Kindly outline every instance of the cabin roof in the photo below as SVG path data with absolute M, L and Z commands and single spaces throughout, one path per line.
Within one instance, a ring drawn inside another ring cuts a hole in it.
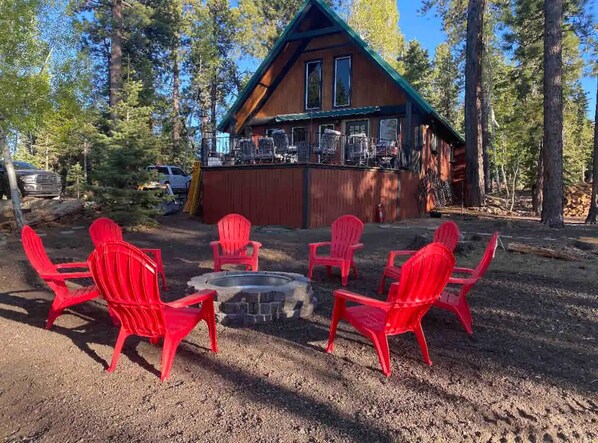
M 357 46 L 397 84 L 423 113 L 438 121 L 439 124 L 445 128 L 458 144 L 465 144 L 464 140 L 460 133 L 425 100 L 413 86 L 408 82 L 375 51 L 343 20 L 325 3 L 321 0 L 306 0 L 302 7 L 285 29 L 283 33 L 267 56 L 255 72 L 246 86 L 241 92 L 218 126 L 218 131 L 225 132 L 233 116 L 241 107 L 249 97 L 251 93 L 259 83 L 265 72 L 279 55 L 285 44 L 293 40 L 295 31 L 310 9 L 316 7 L 340 30 L 346 32 Z M 367 107 L 328 111 L 321 111 L 310 113 L 280 115 L 276 118 L 290 118 L 286 120 L 276 120 L 280 121 L 290 121 L 313 118 L 315 114 L 335 113 L 353 110 L 353 114 L 341 114 L 327 115 L 326 117 L 349 115 L 365 115 L 354 113 L 358 109 L 380 108 L 382 107 Z

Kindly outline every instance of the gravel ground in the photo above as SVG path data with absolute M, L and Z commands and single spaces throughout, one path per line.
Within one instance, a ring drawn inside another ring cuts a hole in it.
M 345 323 L 340 324 L 334 355 L 324 354 L 333 300 L 332 291 L 340 286 L 338 271 L 329 280 L 323 267 L 314 276 L 319 309 L 308 319 L 255 327 L 232 328 L 218 325 L 219 353 L 210 353 L 206 324 L 202 322 L 180 345 L 169 382 L 159 381 L 160 347 L 131 336 L 114 374 L 105 372 L 117 335 L 102 300 L 76 306 L 58 319 L 52 332 L 42 329 L 53 296 L 28 266 L 18 240 L 10 238 L 0 249 L 0 338 L 0 437 L 5 441 L 118 441 L 137 442 L 172 441 L 298 441 L 476 441 L 589 442 L 598 440 L 598 383 L 596 333 L 598 256 L 589 255 L 581 262 L 568 262 L 511 253 L 500 248 L 484 280 L 473 290 L 470 299 L 474 320 L 474 336 L 468 336 L 452 314 L 433 308 L 422 321 L 434 366 L 426 366 L 412 333 L 390 338 L 392 377 L 383 377 L 373 346 Z M 211 270 L 212 261 L 208 242 L 215 238 L 215 228 L 180 215 L 164 219 L 158 230 L 126 234 L 126 239 L 141 247 L 162 247 L 170 291 L 162 295 L 166 301 L 186 295 L 188 278 Z M 500 230 L 504 240 L 556 247 L 571 246 L 576 236 L 598 236 L 597 227 L 571 226 L 561 231 L 545 229 L 532 222 L 453 217 L 464 232 L 465 246 L 457 250 L 458 265 L 473 266 L 482 255 L 490 232 Z M 362 239 L 366 247 L 358 253 L 356 261 L 361 278 L 350 280 L 348 289 L 373 297 L 388 250 L 408 247 L 417 234 L 429 234 L 443 220 L 419 219 L 384 227 L 367 225 Z M 328 240 L 330 229 L 294 230 L 260 228 L 251 236 L 265 245 L 260 256 L 260 269 L 307 273 L 307 242 Z M 56 260 L 84 259 L 91 250 L 85 224 L 66 235 L 66 227 L 41 228 L 49 255 Z

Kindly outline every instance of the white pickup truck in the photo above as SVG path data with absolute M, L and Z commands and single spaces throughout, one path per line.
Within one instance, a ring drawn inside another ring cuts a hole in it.
M 178 193 L 183 192 L 187 192 L 191 178 L 191 176 L 186 173 L 178 166 L 166 165 L 152 165 L 145 168 L 151 172 L 156 171 L 158 174 L 160 184 L 169 184 L 173 191 Z

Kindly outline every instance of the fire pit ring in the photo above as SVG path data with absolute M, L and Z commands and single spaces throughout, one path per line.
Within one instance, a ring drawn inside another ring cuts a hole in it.
M 296 273 L 262 271 L 258 272 L 230 271 L 208 273 L 194 277 L 188 282 L 189 286 L 195 290 L 211 289 L 216 291 L 215 306 L 217 320 L 224 325 L 250 325 L 266 323 L 282 320 L 309 317 L 316 307 L 317 301 L 314 296 L 310 280 L 304 276 Z

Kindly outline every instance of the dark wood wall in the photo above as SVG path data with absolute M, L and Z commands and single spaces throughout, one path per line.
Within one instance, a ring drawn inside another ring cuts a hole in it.
M 419 176 L 411 172 L 336 166 L 302 165 L 267 165 L 263 166 L 216 167 L 203 169 L 203 210 L 205 223 L 214 224 L 227 213 L 240 213 L 256 225 L 282 225 L 296 228 L 329 226 L 337 217 L 346 214 L 353 214 L 365 222 L 374 222 L 377 204 L 382 203 L 386 221 L 420 216 L 416 199 Z
M 269 166 L 262 168 L 258 167 L 204 168 L 203 173 L 203 210 L 205 224 L 216 224 L 220 218 L 230 213 L 238 213 L 246 217 L 255 225 L 281 225 L 298 228 L 303 226 L 304 201 L 304 175 L 302 167 L 277 167 Z

